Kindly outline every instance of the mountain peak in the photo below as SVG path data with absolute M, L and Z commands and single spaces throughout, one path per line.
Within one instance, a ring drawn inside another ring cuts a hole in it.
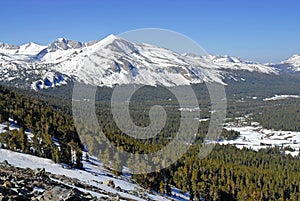
M 300 54 L 294 54 L 289 58 L 292 59 L 300 59 Z
M 138 47 L 137 49 L 136 44 L 126 40 L 120 37 L 111 34 L 106 37 L 102 39 L 99 43 L 99 44 L 101 48 L 104 47 L 111 50 L 111 51 L 117 53 L 115 52 L 126 54 L 130 54 L 134 52 L 138 52 Z
M 105 44 L 109 44 L 116 40 L 125 40 L 115 35 L 111 34 L 107 36 L 101 40 L 100 39 L 100 43 Z
M 282 64 L 288 64 L 290 67 L 289 68 L 294 71 L 300 72 L 300 54 L 295 54 L 293 55 L 288 59 L 282 62 Z
M 293 54 L 291 57 L 286 60 L 280 63 L 296 63 L 294 62 L 299 63 L 300 63 L 300 54 Z
M 56 41 L 61 42 L 65 42 L 67 40 L 64 38 L 57 38 Z
M 35 55 L 39 53 L 41 51 L 47 47 L 45 46 L 44 46 L 37 44 L 33 42 L 29 42 L 29 43 L 24 44 L 20 46 L 17 52 L 18 54 L 31 55 Z
M 71 40 L 63 38 L 57 38 L 56 40 L 48 45 L 48 49 L 53 50 L 51 51 L 60 50 L 75 49 L 79 48 L 84 47 L 84 44 L 78 41 Z
M 109 41 L 119 39 L 121 38 L 113 34 L 109 34 L 109 35 L 105 37 L 100 41 Z
M 9 43 L 0 42 L 0 48 L 3 49 L 10 50 L 14 50 L 19 48 L 19 46 L 8 44 Z

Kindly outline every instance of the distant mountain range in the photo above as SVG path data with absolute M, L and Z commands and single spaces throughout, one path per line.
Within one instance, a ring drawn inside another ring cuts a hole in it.
M 270 66 L 272 66 L 278 69 L 280 73 L 287 73 L 300 72 L 300 54 L 296 54 L 294 55 L 288 59 L 277 64 L 270 64 Z
M 97 40 L 86 43 L 60 38 L 46 46 L 39 45 L 32 42 L 19 46 L 2 43 L 0 43 L 0 81 L 17 87 L 26 88 L 30 88 L 36 90 L 63 85 L 72 82 L 81 82 L 98 86 L 106 86 L 111 87 L 115 85 L 128 84 L 134 83 L 138 84 L 170 86 L 185 85 L 200 83 L 204 81 L 211 82 L 216 82 L 224 84 L 225 78 L 231 78 L 235 76 L 232 72 L 243 71 L 277 75 L 283 73 L 294 73 L 300 71 L 300 55 L 294 55 L 290 58 L 278 64 L 262 64 L 257 62 L 247 61 L 236 57 L 208 55 L 206 56 L 198 56 L 190 53 L 182 54 L 160 47 L 148 44 L 137 44 L 113 35 L 110 35 L 99 41 Z M 235 77 L 234 79 L 245 79 L 243 78 Z

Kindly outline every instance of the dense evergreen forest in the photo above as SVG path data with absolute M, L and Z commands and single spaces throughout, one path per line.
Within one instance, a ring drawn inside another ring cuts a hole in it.
M 175 186 L 190 194 L 190 200 L 213 200 L 218 201 L 249 200 L 300 200 L 300 157 L 293 157 L 283 154 L 283 150 L 279 147 L 261 150 L 257 152 L 247 149 L 239 150 L 232 146 L 223 146 L 217 145 L 209 156 L 200 160 L 198 155 L 208 128 L 209 121 L 205 121 L 200 124 L 195 141 L 190 147 L 188 152 L 181 157 L 176 163 L 167 168 L 147 174 L 133 174 L 133 178 L 142 186 L 164 193 L 171 194 L 170 186 Z M 91 154 L 97 155 L 107 168 L 112 169 L 116 175 L 122 174 L 121 166 L 127 162 L 117 154 L 109 151 L 88 125 L 83 125 L 79 128 L 84 135 L 79 137 L 75 128 L 71 110 L 71 88 L 51 89 L 39 93 L 1 86 L 0 91 L 0 123 L 7 123 L 6 132 L 0 136 L 2 147 L 16 151 L 33 154 L 42 157 L 49 158 L 59 163 L 63 163 L 72 168 L 82 168 L 82 158 L 83 142 L 87 145 Z M 150 122 L 148 111 L 152 105 L 163 105 L 168 115 L 165 128 L 154 138 L 143 140 L 137 140 L 128 136 L 120 131 L 113 120 L 108 101 L 113 90 L 107 88 L 98 89 L 96 105 L 96 112 L 101 130 L 105 135 L 118 149 L 134 153 L 149 153 L 160 149 L 170 142 L 178 129 L 180 113 L 178 103 L 172 94 L 160 87 L 156 88 L 149 87 L 136 93 L 130 104 L 130 111 L 133 121 L 140 126 L 147 126 Z M 273 84 L 275 88 L 256 88 L 262 84 L 267 85 L 258 81 L 251 83 L 240 83 L 231 88 L 227 87 L 228 105 L 227 117 L 230 119 L 252 113 L 253 121 L 258 121 L 265 127 L 276 129 L 300 131 L 299 100 L 295 99 L 272 102 L 261 101 L 267 96 L 271 96 L 283 90 L 284 86 L 280 86 L 275 79 Z M 197 94 L 201 111 L 201 118 L 210 118 L 210 104 L 208 94 L 204 85 L 193 86 Z M 238 132 L 222 130 L 221 138 L 232 139 L 238 136 Z M 15 120 L 20 127 L 19 131 L 9 129 L 9 119 Z M 290 91 L 283 94 L 300 91 L 294 78 L 289 81 L 296 84 L 290 86 Z M 35 136 L 29 141 L 24 131 L 31 131 Z M 137 167 L 142 169 L 145 165 L 141 160 Z M 253 95 L 258 99 L 252 99 Z M 245 101 L 239 101 L 243 97 Z
M 20 151 L 26 153 L 30 153 L 37 156 L 48 158 L 60 163 L 64 163 L 71 167 L 82 168 L 82 151 L 83 145 L 82 145 L 72 122 L 73 120 L 70 115 L 66 114 L 62 111 L 55 109 L 45 102 L 38 99 L 17 93 L 12 89 L 1 87 L 0 90 L 0 122 L 7 122 L 6 132 L 1 134 L 0 139 L 3 148 L 7 148 L 16 151 Z M 13 120 L 20 127 L 19 131 L 10 129 L 10 124 L 9 119 Z M 25 130 L 32 132 L 35 136 L 29 141 L 25 133 Z

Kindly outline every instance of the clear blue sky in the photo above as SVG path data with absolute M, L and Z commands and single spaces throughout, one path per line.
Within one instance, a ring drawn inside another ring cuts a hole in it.
M 300 53 L 300 0 L 239 0 L 235 1 L 227 0 L 208 0 L 204 1 L 198 0 L 191 1 L 177 0 L 153 0 L 149 1 L 145 0 L 71 0 L 1 0 L 0 5 L 0 17 L 1 21 L 0 32 L 0 41 L 18 45 L 31 41 L 41 44 L 47 44 L 59 37 L 63 37 L 81 41 L 88 41 L 102 38 L 111 33 L 117 34 L 130 30 L 140 28 L 163 28 L 179 32 L 188 36 L 196 41 L 210 54 L 225 54 L 265 62 L 277 62 L 286 58 L 295 53 Z

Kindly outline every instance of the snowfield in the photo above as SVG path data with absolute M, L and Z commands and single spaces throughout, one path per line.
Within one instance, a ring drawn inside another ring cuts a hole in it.
M 295 98 L 300 98 L 300 95 L 275 95 L 275 96 L 268 98 L 263 99 L 263 101 L 270 101 L 281 100 Z

